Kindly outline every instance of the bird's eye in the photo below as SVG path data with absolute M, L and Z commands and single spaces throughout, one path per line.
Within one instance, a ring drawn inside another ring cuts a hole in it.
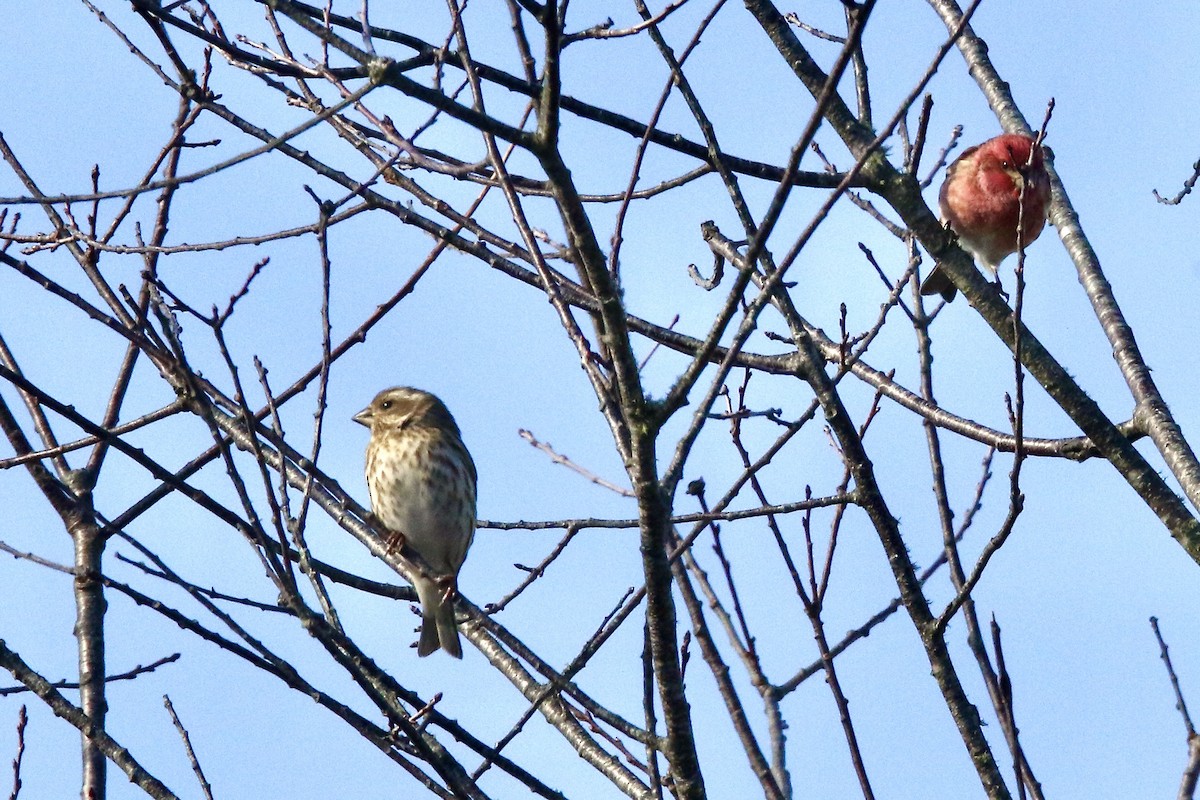
M 393 401 L 389 400 L 385 400 L 381 405 L 381 410 L 386 410 L 390 409 L 393 405 Z

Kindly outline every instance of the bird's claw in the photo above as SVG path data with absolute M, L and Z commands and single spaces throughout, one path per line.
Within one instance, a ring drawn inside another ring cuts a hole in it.
M 457 590 L 455 577 L 450 575 L 442 575 L 435 578 L 436 582 L 442 590 L 442 601 L 445 603 L 452 601 L 457 594 Z
M 387 535 L 385 542 L 385 554 L 391 556 L 406 545 L 406 538 L 404 534 L 399 531 L 392 530 L 385 528 Z

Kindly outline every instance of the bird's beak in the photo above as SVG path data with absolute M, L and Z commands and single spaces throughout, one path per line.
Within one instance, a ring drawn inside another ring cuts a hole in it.
M 369 428 L 371 427 L 373 416 L 371 409 L 369 408 L 364 409 L 353 416 L 352 419 L 360 424 Z

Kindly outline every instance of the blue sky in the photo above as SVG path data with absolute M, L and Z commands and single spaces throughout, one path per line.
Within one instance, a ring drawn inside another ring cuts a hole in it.
M 1049 797 L 1170 796 L 1186 757 L 1184 733 L 1147 619 L 1158 616 L 1188 698 L 1200 703 L 1197 567 L 1107 464 L 1032 460 L 1025 465 L 1026 513 L 975 593 L 981 612 L 1002 624 L 1025 749 Z M 1200 337 L 1196 198 L 1173 207 L 1156 204 L 1151 189 L 1174 195 L 1200 155 L 1200 90 L 1193 57 L 1200 16 L 1194 3 L 1163 3 L 1131 12 L 1125 3 L 988 1 L 974 23 L 1029 121 L 1038 124 L 1051 97 L 1056 104 L 1048 138 L 1056 167 L 1158 384 L 1186 434 L 1200 426 L 1194 344 Z M 409 300 L 334 368 L 321 466 L 363 502 L 364 430 L 349 420 L 380 388 L 401 382 L 435 390 L 453 410 L 480 470 L 480 518 L 499 521 L 634 516 L 635 505 L 558 467 L 519 438 L 523 428 L 612 481 L 625 483 L 622 467 L 575 354 L 544 297 L 458 254 L 443 255 Z M 219 796 L 378 797 L 413 788 L 386 760 L 310 702 L 119 597 L 109 597 L 109 669 L 117 673 L 179 650 L 181 662 L 110 690 L 111 732 L 177 793 L 195 795 L 185 758 L 160 701 L 166 692 L 182 717 Z M 45 191 L 85 191 L 97 162 L 105 189 L 131 185 L 166 138 L 177 99 L 81 5 L 60 1 L 11 7 L 0 53 L 0 131 Z M 878 797 L 982 797 L 910 623 L 899 614 L 838 660 Z M 271 259 L 228 331 L 244 380 L 258 355 L 281 387 L 312 365 L 319 341 L 317 248 L 309 238 L 165 259 L 162 276 L 200 309 L 224 304 L 257 259 Z M 739 3 L 728 5 L 686 66 L 728 152 L 782 164 L 812 106 Z M 697 231 L 710 218 L 732 234 L 737 221 L 719 184 L 711 177 L 686 188 L 673 201 L 634 206 L 621 259 L 628 305 L 643 317 L 701 333 L 719 300 L 694 287 L 684 269 L 711 263 Z M 487 739 L 501 737 L 526 705 L 471 647 L 462 663 L 414 657 L 407 606 L 339 590 L 334 599 L 355 637 L 380 663 Z M 566 663 L 640 573 L 635 532 L 591 529 L 502 621 L 555 663 Z M 118 343 L 8 269 L 0 270 L 0 331 L 32 380 L 99 418 L 122 350 Z M 1025 322 L 1115 421 L 1131 415 L 1129 395 L 1062 245 L 1050 228 L 1028 251 Z M 271 155 L 181 190 L 169 241 L 213 241 L 312 222 L 316 214 L 302 184 L 332 198 L 341 192 Z M 869 325 L 882 302 L 879 282 L 857 248 L 865 242 L 893 277 L 904 269 L 903 247 L 843 201 L 792 269 L 804 313 L 831 332 L 844 301 L 851 329 Z M 334 341 L 347 334 L 408 276 L 432 246 L 429 238 L 377 214 L 339 226 L 332 235 Z M 939 401 L 961 415 L 1003 429 L 1012 373 L 1007 351 L 961 299 L 942 313 L 934 328 Z M 70 581 L 26 562 L 0 559 L 0 638 L 49 678 L 70 677 L 74 666 Z M 274 599 L 248 546 L 180 500 L 152 511 L 130 531 L 198 584 Z M 814 658 L 811 633 L 760 524 L 728 525 L 727 537 L 772 676 L 781 680 Z M 866 444 L 916 562 L 928 565 L 940 544 L 920 421 L 887 402 Z M 923 72 L 946 31 L 924 2 L 881 3 L 865 39 L 878 120 L 885 120 Z M 857 792 L 827 687 L 815 678 L 787 700 L 791 779 L 799 796 L 846 797 Z M 564 66 L 570 93 L 638 117 L 647 116 L 666 77 L 644 39 L 575 45 Z M 862 513 L 846 519 L 826 619 L 831 636 L 857 626 L 895 595 L 879 543 Z M 0 758 L 14 753 L 17 704 L 31 705 L 24 772 L 27 796 L 65 796 L 77 791 L 77 735 L 34 699 L 0 697 Z M 501 598 L 557 541 L 554 533 L 479 531 L 460 585 L 479 604 Z M 0 471 L 0 541 L 66 563 L 71 542 L 22 469 Z M 694 656 L 688 676 L 711 796 L 736 796 L 752 785 L 703 664 Z M 999 133 L 998 124 L 954 51 L 929 86 L 935 100 L 925 164 L 959 124 L 968 145 Z M 633 141 L 567 120 L 563 139 L 577 183 L 589 191 L 620 191 L 628 179 Z M 812 426 L 767 480 L 775 503 L 830 491 L 841 473 L 820 426 Z M 637 720 L 640 625 L 627 626 L 586 676 L 588 691 Z M 614 796 L 556 735 L 537 730 L 516 739 L 513 758 L 538 758 L 543 779 L 572 797 Z M 354 690 L 297 628 L 254 611 L 244 619 L 313 677 L 349 699 Z M 304 118 L 218 59 L 214 85 L 232 107 L 279 132 Z M 319 518 L 308 534 L 320 557 L 382 581 L 395 577 L 327 519 Z M 201 424 L 174 419 L 132 439 L 175 466 L 205 443 Z M 478 6 L 467 19 L 477 57 L 516 69 L 506 22 Z M 716 494 L 735 473 L 726 432 L 706 432 L 684 480 L 702 476 Z M 901 322 L 872 349 L 868 361 L 914 387 L 916 351 Z M 143 472 L 115 458 L 96 498 L 111 515 L 154 485 Z M 944 438 L 952 495 L 961 510 L 976 485 L 983 448 Z M 965 552 L 972 557 L 1004 516 L 1008 458 L 997 456 L 994 481 Z M 221 138 L 220 146 L 189 152 L 184 171 L 202 168 L 255 144 L 211 119 L 195 134 Z M 1071 422 L 1028 380 L 1029 435 L 1072 436 Z M 782 254 L 825 194 L 795 191 L 771 246 Z M 794 384 L 762 382 L 755 400 L 798 417 L 810 398 Z M 446 34 L 441 3 L 410 3 L 402 20 L 436 42 Z M 170 402 L 169 387 L 143 367 L 127 417 Z M 572 27 L 636 20 L 629 7 L 572 3 Z M 80 292 L 89 291 L 70 258 L 57 253 L 30 256 L 32 264 Z M 325 131 L 310 132 L 300 143 L 361 175 L 364 168 Z M 251 3 L 216 4 L 226 27 L 266 35 Z M 659 351 L 643 372 L 650 389 L 663 392 L 684 362 Z M 781 8 L 836 31 L 841 7 L 832 0 Z M 310 436 L 313 393 L 287 407 L 284 418 L 297 443 Z M 956 622 L 956 659 L 974 701 L 991 716 Z M 665 29 L 678 51 L 706 8 L 685 8 Z M 200 327 L 184 330 L 206 375 L 222 373 Z M 122 2 L 100 6 L 148 48 L 151 38 Z M 420 118 L 408 103 L 376 94 L 371 97 L 404 128 Z M 673 97 L 661 124 L 698 139 L 683 103 Z M 482 157 L 480 142 L 449 126 L 435 141 Z M 111 280 L 137 285 L 137 259 L 105 259 Z M 106 561 L 115 574 L 186 601 L 117 561 L 114 543 Z M 846 403 L 861 420 L 873 392 L 847 384 Z M 196 482 L 230 499 L 224 473 L 210 468 Z M 828 129 L 817 140 L 840 167 L 850 162 Z M 554 239 L 562 236 L 547 203 L 530 203 Z M 774 434 L 768 426 L 747 426 L 747 441 L 762 448 Z M 1 170 L 0 197 L 25 194 L 9 170 Z M 773 187 L 746 183 L 760 216 Z M 494 797 L 524 796 L 511 782 L 493 777 Z M 497 195 L 479 213 L 492 222 L 508 213 Z M 22 207 L 25 231 L 44 228 L 36 207 Z M 927 590 L 935 605 L 950 598 L 944 576 Z M 611 235 L 611 208 L 596 213 L 602 243 Z M 112 797 L 136 796 L 114 769 Z M 665 156 L 654 167 L 670 175 L 684 160 Z M 834 47 L 808 42 L 826 66 Z M 497 91 L 492 109 L 511 109 L 514 101 Z M 698 556 L 716 572 L 706 539 Z M 15 408 L 19 397 L 5 384 L 0 393 Z M 402 24 L 378 10 L 375 24 Z M 475 188 L 438 185 L 462 197 Z M 1150 443 L 1138 448 L 1161 466 Z

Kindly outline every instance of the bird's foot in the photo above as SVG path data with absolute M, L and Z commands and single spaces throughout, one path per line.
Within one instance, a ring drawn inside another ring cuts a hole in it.
M 442 592 L 442 602 L 451 602 L 457 594 L 456 577 L 451 575 L 443 575 L 435 577 L 435 580 Z
M 406 537 L 402 532 L 389 529 L 385 527 L 383 529 L 387 534 L 385 542 L 385 555 L 393 555 L 406 545 Z

